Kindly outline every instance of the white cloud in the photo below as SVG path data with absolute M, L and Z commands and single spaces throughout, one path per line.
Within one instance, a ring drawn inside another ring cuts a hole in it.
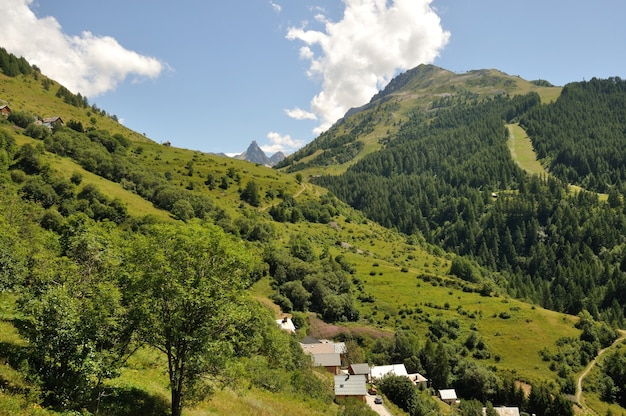
M 121 82 L 130 76 L 134 76 L 133 83 L 145 78 L 157 78 L 165 66 L 155 58 L 144 56 L 124 48 L 111 36 L 98 37 L 89 32 L 84 32 L 79 36 L 70 36 L 64 33 L 58 21 L 53 17 L 37 18 L 30 7 L 34 0 L 2 0 L 0 19 L 0 26 L 3 30 L 2 46 L 15 55 L 25 57 L 30 63 L 38 66 L 44 74 L 59 82 L 73 92 L 78 92 L 89 97 L 97 96 L 115 88 Z
M 302 109 L 299 108 L 295 108 L 290 110 L 285 110 L 286 114 L 290 117 L 297 120 L 315 120 L 318 118 L 317 117 L 314 113 L 306 111 Z
M 292 139 L 290 135 L 282 135 L 276 132 L 268 132 L 267 137 L 271 143 L 268 145 L 264 145 L 260 146 L 263 151 L 267 154 L 271 155 L 279 151 L 289 153 L 301 147 L 305 144 L 305 141 L 301 140 Z
M 282 6 L 279 4 L 275 3 L 271 1 L 269 2 L 271 6 L 276 13 L 280 13 L 282 10 Z
M 434 9 L 430 7 L 432 0 L 344 0 L 345 10 L 341 21 L 335 23 L 316 15 L 316 20 L 325 23 L 324 31 L 308 30 L 303 26 L 299 28 L 292 27 L 288 30 L 287 39 L 303 41 L 307 46 L 300 49 L 300 58 L 311 61 L 307 73 L 310 77 L 322 79 L 322 89 L 311 101 L 311 111 L 322 121 L 314 131 L 318 134 L 327 129 L 351 108 L 365 104 L 400 71 L 409 69 L 423 63 L 432 63 L 443 47 L 447 44 L 450 34 L 442 29 L 439 18 Z M 316 55 L 311 46 L 317 47 L 321 52 Z

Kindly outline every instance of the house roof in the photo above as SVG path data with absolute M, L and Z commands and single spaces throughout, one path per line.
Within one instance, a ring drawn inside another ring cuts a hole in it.
M 351 364 L 350 367 L 355 375 L 364 374 L 370 375 L 370 368 L 369 364 L 365 363 L 357 363 L 355 364 Z
M 317 344 L 321 342 L 317 339 L 311 336 L 308 336 L 299 342 L 302 344 Z
M 296 330 L 295 326 L 290 318 L 286 317 L 285 318 L 276 320 L 276 322 L 282 330 L 284 330 L 291 333 L 295 333 L 297 331 Z
M 55 116 L 53 117 L 47 117 L 43 119 L 43 123 L 48 123 L 63 122 L 60 116 Z
M 388 374 L 399 376 L 408 376 L 408 374 L 404 364 L 393 364 L 391 365 L 376 366 L 371 368 L 370 373 L 372 378 L 380 378 Z
M 345 343 L 341 342 L 340 343 L 336 343 L 329 341 L 313 343 L 305 343 L 301 342 L 301 346 L 306 353 L 314 354 L 325 353 L 334 353 L 341 354 L 346 352 Z
M 411 380 L 415 382 L 415 383 L 426 382 L 428 381 L 428 379 L 422 375 L 418 373 L 411 373 L 413 374 L 408 374 L 408 376 Z
M 441 400 L 457 400 L 457 397 L 455 389 L 444 389 L 438 391 L 440 396 Z
M 341 358 L 339 354 L 335 353 L 322 353 L 318 354 L 312 354 L 313 362 L 315 366 L 331 367 L 336 366 L 341 366 Z
M 517 407 L 507 407 L 504 406 L 500 407 L 494 407 L 494 409 L 499 416 L 520 416 L 519 408 Z M 483 408 L 483 415 L 486 415 L 486 408 Z
M 367 393 L 366 383 L 366 379 L 365 375 L 360 374 L 356 375 L 347 375 L 344 374 L 340 375 L 334 375 L 334 390 L 336 396 L 365 396 Z

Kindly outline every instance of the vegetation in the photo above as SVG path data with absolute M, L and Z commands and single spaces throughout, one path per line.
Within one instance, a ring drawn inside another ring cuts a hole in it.
M 433 388 L 456 388 L 464 402 L 455 412 L 468 415 L 489 402 L 517 405 L 528 413 L 568 415 L 572 409 L 563 394 L 574 394 L 575 380 L 585 365 L 616 338 L 615 327 L 623 325 L 622 204 L 619 192 L 604 202 L 588 191 L 573 194 L 555 177 L 528 177 L 509 155 L 506 123 L 515 123 L 540 106 L 540 92 L 555 89 L 544 83 L 531 84 L 491 71 L 472 71 L 462 83 L 456 75 L 427 65 L 403 75 L 365 107 L 356 111 L 293 158 L 293 175 L 236 160 L 160 145 L 124 128 L 103 112 L 36 71 L 8 77 L 1 73 L 2 92 L 15 103 L 11 119 L 0 119 L 0 358 L 0 413 L 19 414 L 258 414 L 364 414 L 364 407 L 356 402 L 333 402 L 331 375 L 313 368 L 296 340 L 308 334 L 345 341 L 348 348 L 347 362 L 399 363 L 428 377 Z M 388 379 L 379 386 L 396 412 L 449 414 L 452 410 L 400 379 Z M 585 394 L 619 402 L 619 372 L 597 372 L 603 388 Z M 311 183 L 310 169 L 334 167 L 352 165 L 344 176 L 319 178 L 333 193 Z M 290 313 L 299 331 L 295 337 L 280 331 L 273 320 Z M 59 114 L 68 125 L 36 128 L 35 117 Z M 412 104 L 410 88 L 434 92 Z M 343 203 L 348 200 L 387 229 Z M 620 369 L 618 353 L 610 365 Z

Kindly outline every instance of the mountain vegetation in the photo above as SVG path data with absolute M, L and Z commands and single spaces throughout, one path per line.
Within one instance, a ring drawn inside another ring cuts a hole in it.
M 0 414 L 178 415 L 183 414 L 338 415 L 367 414 L 368 409 L 356 401 L 334 401 L 332 375 L 313 366 L 297 341 L 308 335 L 346 342 L 346 363 L 402 364 L 428 377 L 432 385 L 423 391 L 391 377 L 379 386 L 398 414 L 472 414 L 480 405 L 505 404 L 539 415 L 573 415 L 573 406 L 565 397 L 575 393 L 577 378 L 601 349 L 612 345 L 624 323 L 623 208 L 621 188 L 609 183 L 606 201 L 590 190 L 572 192 L 557 174 L 530 178 L 514 161 L 507 146 L 507 123 L 529 123 L 543 105 L 542 100 L 561 90 L 544 82 L 531 83 L 493 71 L 475 71 L 460 76 L 431 66 L 419 67 L 397 78 L 366 106 L 352 111 L 338 124 L 276 168 L 155 143 L 118 123 L 117 119 L 9 54 L 2 60 L 25 70 L 0 72 L 0 98 L 11 107 L 11 115 L 0 122 Z M 624 412 L 621 372 L 622 349 L 615 347 L 591 376 L 600 382 L 584 387 L 595 412 Z M 457 408 L 443 405 L 433 394 L 441 388 L 455 388 L 465 404 Z M 299 329 L 294 336 L 280 330 L 274 321 L 288 314 Z M 37 122 L 54 115 L 65 121 L 48 127 Z M 533 140 L 539 133 L 527 128 Z

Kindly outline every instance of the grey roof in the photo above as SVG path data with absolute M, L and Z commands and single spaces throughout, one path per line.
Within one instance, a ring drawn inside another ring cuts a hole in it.
M 365 375 L 347 375 L 344 374 L 340 375 L 334 375 L 334 390 L 336 396 L 365 396 L 367 393 L 366 383 L 366 379 Z
M 311 336 L 308 336 L 299 342 L 302 344 L 316 344 L 321 342 L 317 339 Z
M 355 364 L 351 364 L 350 366 L 355 375 L 358 374 L 365 374 L 369 375 L 370 373 L 370 368 L 369 364 L 365 363 L 357 363 Z
M 322 353 L 318 354 L 311 354 L 313 358 L 313 362 L 315 366 L 321 366 L 328 367 L 337 366 L 341 366 L 341 361 L 340 354 L 336 353 Z
M 455 389 L 442 389 L 444 390 L 439 390 L 439 393 L 441 400 L 457 400 L 457 397 Z

